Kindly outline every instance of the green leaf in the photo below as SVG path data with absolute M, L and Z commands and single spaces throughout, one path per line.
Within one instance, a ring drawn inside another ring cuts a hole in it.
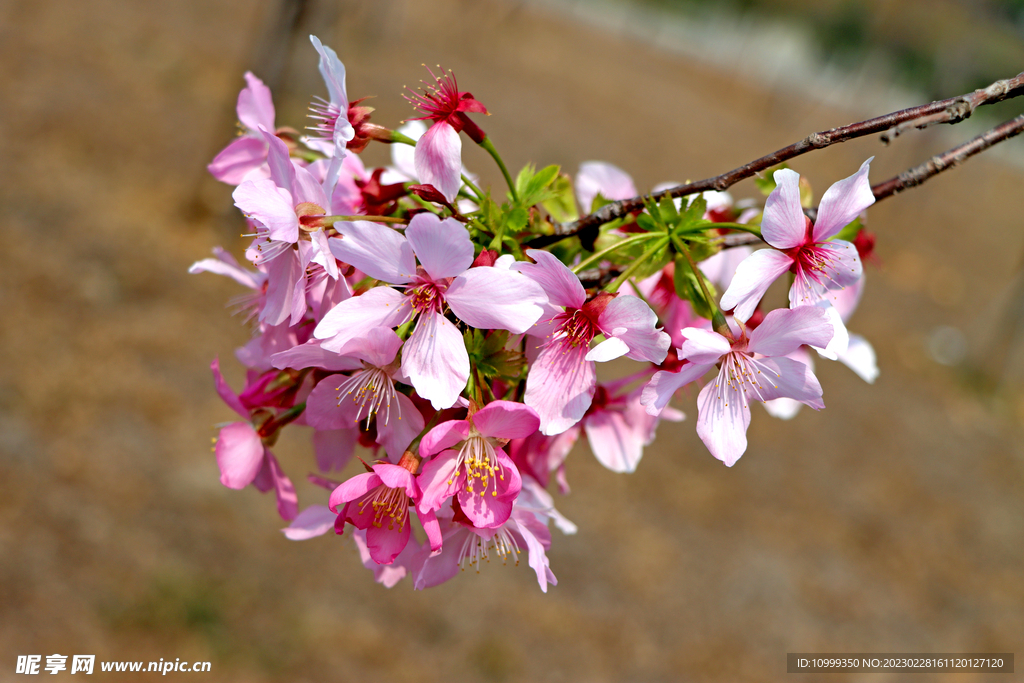
M 667 238 L 661 238 L 665 240 L 665 245 L 634 271 L 632 276 L 638 280 L 648 277 L 661 270 L 668 263 L 672 260 L 672 252 L 670 247 L 670 243 Z
M 516 207 L 509 212 L 505 218 L 505 235 L 512 235 L 517 234 L 523 231 L 527 224 L 529 219 L 529 212 L 524 208 L 520 207 Z
M 687 227 L 695 225 L 705 221 L 703 217 L 707 210 L 707 202 L 702 195 L 696 195 L 683 212 L 677 227 Z
M 679 214 L 673 198 L 669 197 L 665 197 L 659 204 L 659 211 L 662 222 L 668 225 L 675 224 L 679 217 Z
M 636 216 L 636 224 L 645 231 L 650 232 L 658 231 L 659 226 L 655 219 L 649 213 L 644 213 Z
M 535 174 L 535 166 L 531 163 L 529 163 L 521 169 L 515 181 L 516 192 L 519 197 L 523 196 L 528 184 Z
M 550 185 L 551 196 L 541 202 L 543 207 L 556 222 L 567 222 L 578 218 L 578 212 L 571 179 L 566 175 L 560 173 Z
M 674 262 L 675 266 L 673 279 L 676 293 L 680 298 L 691 302 L 692 307 L 698 315 L 707 319 L 711 319 L 713 315 L 713 309 L 704 297 L 696 275 L 690 267 L 685 257 L 681 254 L 676 254 Z M 713 285 L 705 280 L 710 295 L 717 296 Z

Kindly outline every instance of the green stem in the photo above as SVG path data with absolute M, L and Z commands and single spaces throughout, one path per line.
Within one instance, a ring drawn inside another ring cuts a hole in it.
M 607 255 L 622 247 L 634 244 L 657 237 L 655 235 L 647 234 L 632 237 L 619 241 L 607 248 L 588 257 L 572 268 L 572 272 L 577 274 L 582 271 L 601 260 Z
M 726 228 L 749 233 L 763 239 L 759 227 L 753 225 L 733 223 L 726 223 L 704 223 L 692 230 L 682 230 L 677 232 L 677 234 L 688 234 L 692 233 L 703 232 L 713 228 Z
M 673 234 L 672 239 L 673 243 L 679 253 L 683 254 L 688 264 L 693 272 L 700 286 L 703 295 L 713 313 L 712 320 L 714 330 L 720 334 L 727 337 L 731 337 L 731 333 L 723 315 L 717 304 L 711 296 L 707 287 L 703 274 L 695 264 L 688 250 L 682 240 Z
M 476 198 L 473 200 L 479 203 L 483 197 L 483 193 L 479 187 L 473 183 L 471 179 L 466 175 L 462 174 L 461 178 L 465 186 L 471 189 Z
M 611 283 L 604 288 L 604 291 L 611 293 L 617 292 L 618 288 L 636 272 L 642 264 L 651 258 L 660 250 L 668 244 L 669 238 L 663 237 L 657 241 L 642 254 L 624 271 Z
M 409 137 L 401 133 L 394 129 L 391 133 L 392 142 L 404 144 L 411 146 L 416 146 L 416 141 Z
M 332 226 L 335 222 L 352 221 L 367 221 L 385 223 L 409 223 L 407 218 L 391 216 L 378 216 L 356 215 L 348 216 L 338 215 L 330 216 L 316 217 L 317 223 L 326 226 Z
M 499 167 L 504 177 L 509 188 L 510 193 L 514 202 L 518 202 L 518 196 L 515 189 L 515 185 L 500 155 L 494 146 L 489 137 L 485 137 L 479 145 L 490 154 Z

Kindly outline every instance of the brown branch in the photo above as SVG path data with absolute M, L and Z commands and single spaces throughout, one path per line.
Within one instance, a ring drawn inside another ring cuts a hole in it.
M 981 134 L 964 143 L 933 157 L 928 161 L 912 168 L 888 180 L 873 186 L 872 190 L 877 202 L 907 189 L 920 185 L 928 179 L 946 170 L 956 167 L 968 158 L 985 150 L 998 143 L 1024 132 L 1024 115 L 1020 115 Z
M 875 133 L 889 131 L 882 139 L 887 142 L 908 127 L 922 128 L 939 123 L 955 124 L 969 117 L 977 107 L 1024 95 L 1024 72 L 1013 78 L 998 81 L 985 88 L 967 94 L 906 109 L 863 121 L 812 134 L 799 141 L 723 174 L 710 178 L 678 186 L 650 195 L 656 202 L 666 197 L 680 197 L 708 190 L 724 191 L 738 182 L 790 159 L 815 150 Z M 529 247 L 539 248 L 573 235 L 579 235 L 582 241 L 592 243 L 596 237 L 599 226 L 643 208 L 643 197 L 634 197 L 605 205 L 595 212 L 572 222 L 556 224 L 554 234 L 542 236 L 530 241 Z

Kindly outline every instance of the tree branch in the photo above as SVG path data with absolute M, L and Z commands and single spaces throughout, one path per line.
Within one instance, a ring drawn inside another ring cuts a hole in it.
M 933 157 L 929 161 L 909 169 L 895 177 L 873 186 L 872 190 L 877 202 L 907 189 L 920 185 L 928 179 L 946 170 L 956 167 L 968 158 L 985 150 L 998 143 L 1024 132 L 1024 115 L 1020 115 L 981 134 L 964 143 Z
M 679 197 L 710 190 L 723 191 L 740 181 L 797 156 L 838 143 L 881 132 L 886 143 L 910 127 L 923 128 L 940 123 L 955 124 L 969 117 L 977 107 L 1024 95 L 1024 72 L 1012 78 L 998 81 L 989 86 L 964 95 L 913 107 L 863 121 L 812 134 L 799 141 L 723 174 L 710 178 L 678 186 L 650 195 L 655 202 L 667 197 Z M 528 244 L 536 249 L 577 234 L 585 242 L 593 242 L 600 225 L 625 216 L 643 208 L 643 197 L 634 197 L 605 205 L 595 212 L 578 220 L 556 225 L 554 234 L 537 237 Z M 1008 136 L 1006 135 L 956 160 L 953 165 Z

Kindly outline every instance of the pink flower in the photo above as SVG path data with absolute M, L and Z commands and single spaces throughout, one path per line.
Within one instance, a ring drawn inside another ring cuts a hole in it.
M 537 263 L 515 263 L 515 268 L 540 284 L 548 295 L 550 316 L 528 332 L 534 337 L 542 337 L 540 352 L 530 367 L 524 401 L 540 415 L 542 434 L 549 435 L 561 433 L 580 420 L 590 406 L 596 386 L 595 361 L 608 361 L 624 355 L 635 360 L 660 363 L 665 359 L 670 343 L 669 336 L 656 326 L 657 316 L 640 298 L 629 296 L 615 296 L 603 293 L 588 302 L 585 290 L 576 275 L 549 252 L 528 249 L 527 253 Z M 590 343 L 600 333 L 606 339 L 591 350 Z
M 563 434 L 571 436 L 570 446 L 576 441 L 581 430 L 585 433 L 592 452 L 599 462 L 609 470 L 622 473 L 630 473 L 635 471 L 643 454 L 643 448 L 653 441 L 659 418 L 674 421 L 680 421 L 685 418 L 682 412 L 666 406 L 658 416 L 650 415 L 640 401 L 641 392 L 636 390 L 623 394 L 615 393 L 623 382 L 614 382 L 607 385 L 598 384 L 593 402 L 582 420 Z
M 479 528 L 494 528 L 505 522 L 511 513 L 513 502 L 521 489 L 521 477 L 517 468 L 501 448 L 509 439 L 527 437 L 538 429 L 540 422 L 535 412 L 523 404 L 498 400 L 490 403 L 465 420 L 449 420 L 438 425 L 425 435 L 420 443 L 420 455 L 426 457 L 439 454 L 425 464 L 419 478 L 424 494 L 419 504 L 421 511 L 440 509 L 445 500 L 455 495 L 472 524 Z
M 418 141 L 415 148 L 415 162 L 416 174 L 421 182 L 435 186 L 450 203 L 454 202 L 461 186 L 461 140 L 458 133 L 464 130 L 474 142 L 481 144 L 487 136 L 466 114 L 470 112 L 488 114 L 486 108 L 469 93 L 460 91 L 453 73 L 450 71 L 439 77 L 428 69 L 435 83 L 425 87 L 422 93 L 413 93 L 405 98 L 424 115 L 411 120 L 433 120 L 430 128 Z
M 610 201 L 627 199 L 638 195 L 633 180 L 625 171 L 609 163 L 594 161 L 582 162 L 575 179 L 575 189 L 581 212 L 585 214 L 590 212 L 595 198 L 599 195 Z
M 829 293 L 853 284 L 862 276 L 862 265 L 856 249 L 850 242 L 831 239 L 875 201 L 868 179 L 869 165 L 872 159 L 867 159 L 855 174 L 832 185 L 822 197 L 814 225 L 804 214 L 800 203 L 799 174 L 786 168 L 775 172 L 776 187 L 766 201 L 761 230 L 764 240 L 774 248 L 756 251 L 739 265 L 731 284 L 721 299 L 721 307 L 726 310 L 733 309 L 737 320 L 746 321 L 772 282 L 786 271 L 793 271 L 795 278 L 789 293 L 790 308 L 828 300 Z
M 270 91 L 261 80 L 249 72 L 244 73 L 247 85 L 239 94 L 236 109 L 238 118 L 244 130 L 244 134 L 233 141 L 215 157 L 208 167 L 208 171 L 218 180 L 234 186 L 242 182 L 247 174 L 263 165 L 267 158 L 268 146 L 260 130 L 261 128 L 271 131 L 275 131 L 275 111 Z
M 364 337 L 351 340 L 343 350 L 343 357 L 351 357 L 359 360 L 362 366 L 350 375 L 332 375 L 320 381 L 307 399 L 306 419 L 311 426 L 321 430 L 333 430 L 351 427 L 365 419 L 375 418 L 377 441 L 393 459 L 397 459 L 424 427 L 423 417 L 410 398 L 396 390 L 394 378 L 398 371 L 396 357 L 402 342 L 394 332 L 386 328 L 371 328 Z
M 261 435 L 249 420 L 250 413 L 238 396 L 228 386 L 219 369 L 219 362 L 215 359 L 211 364 L 216 390 L 224 402 L 246 420 L 225 425 L 220 430 L 214 449 L 218 466 L 221 472 L 221 483 L 229 488 L 240 489 L 252 484 L 263 493 L 275 489 L 278 512 L 283 519 L 291 521 L 297 514 L 297 498 L 293 484 L 283 472 L 277 460 L 269 449 L 265 447 Z
M 336 530 L 340 534 L 346 522 L 366 531 L 366 542 L 371 558 L 378 564 L 390 565 L 406 546 L 410 537 L 409 508 L 420 499 L 420 491 L 412 472 L 418 464 L 418 459 L 404 455 L 399 465 L 378 462 L 372 466 L 372 471 L 358 475 L 338 486 L 330 495 L 329 508 L 339 514 Z M 436 517 L 432 511 L 417 511 L 433 551 L 441 549 L 441 535 Z
M 496 267 L 471 267 L 475 252 L 467 230 L 458 221 L 423 212 L 413 217 L 403 236 L 392 229 L 370 222 L 337 223 L 335 227 L 343 238 L 330 240 L 333 255 L 376 279 L 405 287 L 404 293 L 389 287 L 376 287 L 359 296 L 343 301 L 326 314 L 313 333 L 325 349 L 338 352 L 353 338 L 370 327 L 397 327 L 419 315 L 416 327 L 404 346 L 401 369 L 417 392 L 439 410 L 453 406 L 469 378 L 469 358 L 461 332 L 444 315 L 446 304 L 463 322 L 480 329 L 503 329 L 522 334 L 540 318 L 546 298 L 542 289 L 526 277 L 508 269 Z
M 683 329 L 685 340 L 679 351 L 679 359 L 689 361 L 676 372 L 658 371 L 644 389 L 641 399 L 649 414 L 659 414 L 677 389 L 701 377 L 717 363 L 720 368 L 717 378 L 704 386 L 698 397 L 697 433 L 713 455 L 731 467 L 746 450 L 746 430 L 750 422 L 750 401 L 766 401 L 782 397 L 794 399 L 816 409 L 824 408 L 820 384 L 806 365 L 785 357 L 804 344 L 824 347 L 832 337 L 833 329 L 824 311 L 816 307 L 805 306 L 792 309 L 778 309 L 770 312 L 759 326 L 748 336 L 744 330 L 734 339 L 700 328 Z
M 319 70 L 328 89 L 329 100 L 318 99 L 311 106 L 311 117 L 319 123 L 312 129 L 319 134 L 318 139 L 333 143 L 334 150 L 333 157 L 339 161 L 344 157 L 347 143 L 354 138 L 355 132 L 348 118 L 349 104 L 346 91 L 346 76 L 345 67 L 331 48 L 324 46 L 317 37 L 311 35 L 310 40 L 320 56 Z

